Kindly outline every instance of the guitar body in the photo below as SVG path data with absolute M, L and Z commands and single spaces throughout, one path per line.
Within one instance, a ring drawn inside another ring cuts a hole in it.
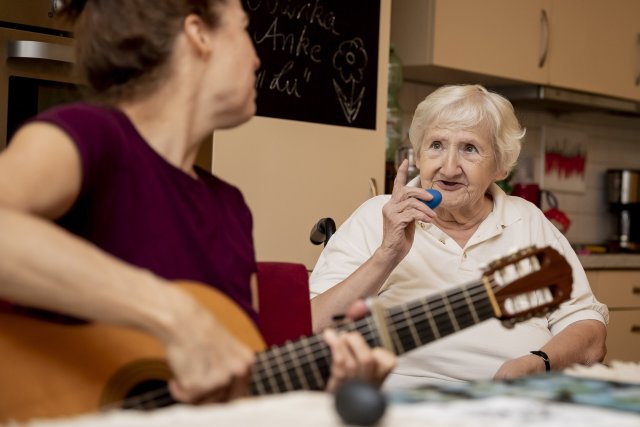
M 163 349 L 160 343 L 147 334 L 126 328 L 94 323 L 63 323 L 47 321 L 13 313 L 0 313 L 0 354 L 2 358 L 0 369 L 0 421 L 15 420 L 22 421 L 35 418 L 47 418 L 95 412 L 109 403 L 121 401 L 134 389 L 147 384 L 152 385 L 158 381 L 166 381 L 171 375 L 163 356 Z M 193 283 L 180 283 L 180 287 L 216 315 L 217 319 L 237 337 L 255 351 L 263 350 L 265 346 L 261 336 L 248 316 L 227 297 L 214 289 Z

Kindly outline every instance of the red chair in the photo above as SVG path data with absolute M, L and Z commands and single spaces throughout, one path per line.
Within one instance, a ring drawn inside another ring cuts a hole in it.
M 308 271 L 303 264 L 280 262 L 258 262 L 257 281 L 258 294 L 259 326 L 264 339 L 267 345 L 279 345 L 288 340 L 294 340 L 302 336 L 306 336 L 312 334 L 311 311 L 308 278 Z

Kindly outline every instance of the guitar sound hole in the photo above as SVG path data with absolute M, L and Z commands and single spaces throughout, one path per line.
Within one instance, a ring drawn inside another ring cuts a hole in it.
M 171 396 L 168 389 L 167 382 L 163 380 L 149 380 L 137 384 L 128 391 L 123 400 L 122 409 L 150 410 L 169 406 L 177 402 Z

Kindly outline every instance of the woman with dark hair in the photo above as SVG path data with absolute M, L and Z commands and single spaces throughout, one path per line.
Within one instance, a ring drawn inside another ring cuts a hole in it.
M 175 377 L 169 386 L 174 397 L 181 401 L 226 400 L 245 393 L 255 355 L 234 338 L 196 300 L 169 282 L 180 279 L 212 284 L 233 299 L 255 321 L 249 285 L 256 271 L 251 215 L 239 190 L 194 165 L 200 144 L 216 130 L 234 127 L 248 121 L 256 111 L 255 73 L 260 64 L 246 30 L 247 18 L 239 0 L 171 0 L 155 2 L 140 0 L 66 1 L 66 14 L 76 20 L 77 64 L 89 88 L 91 101 L 66 105 L 44 112 L 20 128 L 0 158 L 0 297 L 15 303 L 142 330 L 156 337 L 163 345 Z M 324 337 L 331 348 L 333 363 L 327 388 L 332 389 L 346 377 L 359 376 L 379 383 L 395 362 L 391 354 L 378 349 L 370 350 L 360 335 L 327 333 Z

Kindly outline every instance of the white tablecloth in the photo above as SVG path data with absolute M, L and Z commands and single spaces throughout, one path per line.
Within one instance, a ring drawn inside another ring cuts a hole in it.
M 243 399 L 227 404 L 196 407 L 180 405 L 162 409 L 147 413 L 127 411 L 120 411 L 107 414 L 84 416 L 71 419 L 52 421 L 31 421 L 27 427 L 174 427 L 178 426 L 199 427 L 218 427 L 222 426 L 245 427 L 266 427 L 270 426 L 321 427 L 344 426 L 334 408 L 334 399 L 332 395 L 318 392 L 293 392 L 282 395 Z M 441 403 L 395 404 L 388 408 L 378 427 L 477 427 L 481 426 L 502 427 L 640 427 L 640 415 L 580 405 L 547 402 L 529 399 L 506 397 L 493 398 Z

